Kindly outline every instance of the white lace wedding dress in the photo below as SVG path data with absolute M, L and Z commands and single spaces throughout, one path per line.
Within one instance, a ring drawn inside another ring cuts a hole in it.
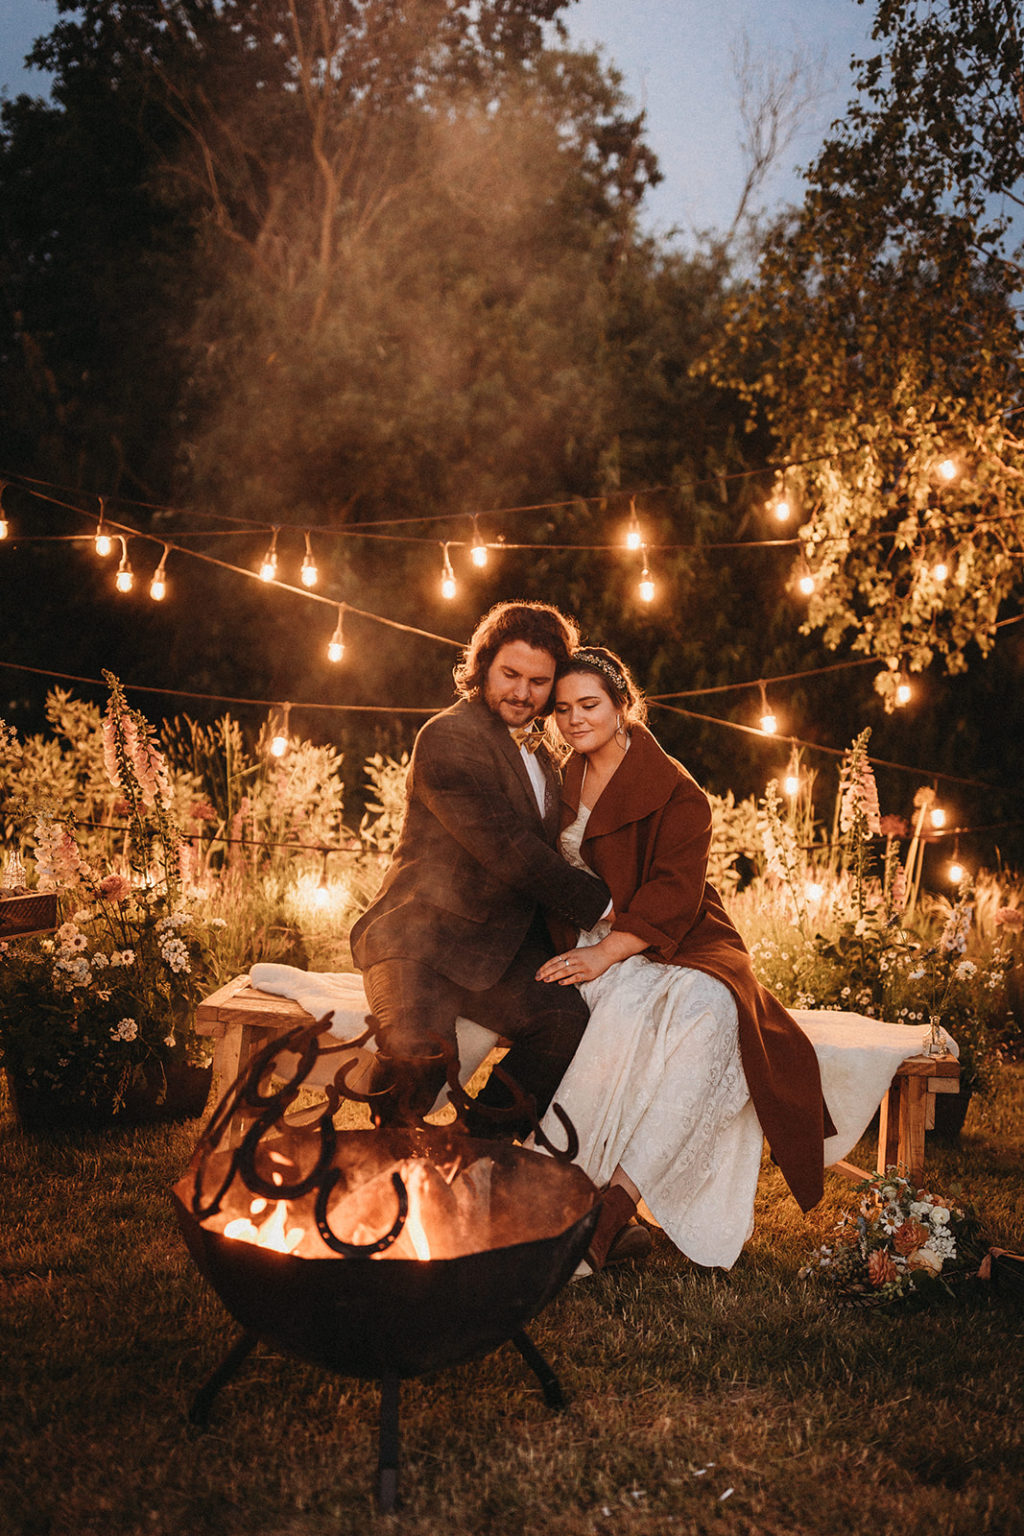
M 586 1034 L 554 1097 L 573 1121 L 581 1141 L 577 1162 L 600 1188 L 620 1164 L 669 1238 L 688 1257 L 701 1265 L 731 1267 L 753 1230 L 753 1210 L 761 1159 L 762 1135 L 741 1064 L 735 1001 L 724 984 L 699 971 L 667 965 L 637 955 L 617 964 L 580 989 L 591 1011 Z M 569 861 L 586 868 L 579 852 L 590 812 L 583 806 L 575 822 L 562 835 L 560 848 Z M 557 1145 L 565 1136 L 551 1110 L 541 1124 Z M 580 946 L 596 943 L 609 929 L 603 922 L 580 938 Z

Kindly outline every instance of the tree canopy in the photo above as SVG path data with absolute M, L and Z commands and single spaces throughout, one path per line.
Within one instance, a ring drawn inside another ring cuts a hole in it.
M 1020 547 L 1024 528 L 1024 400 L 1021 395 L 1021 213 L 1024 209 L 1024 79 L 1016 7 L 1007 0 L 879 0 L 874 29 L 880 52 L 858 65 L 858 95 L 810 170 L 805 203 L 765 247 L 758 280 L 737 304 L 731 323 L 731 359 L 720 359 L 721 375 L 737 380 L 736 357 L 742 356 L 748 396 L 764 408 L 785 466 L 776 488 L 801 516 L 802 568 L 816 577 L 807 620 L 833 648 L 844 641 L 886 663 L 877 685 L 891 703 L 900 668 L 923 669 L 939 656 L 951 672 L 965 668 L 973 647 L 988 652 L 1007 598 L 1021 593 Z

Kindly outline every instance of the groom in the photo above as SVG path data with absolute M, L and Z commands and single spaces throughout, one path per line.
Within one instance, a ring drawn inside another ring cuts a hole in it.
M 559 779 L 536 719 L 547 711 L 556 668 L 579 643 L 575 625 L 549 604 L 510 601 L 495 606 L 482 618 L 454 674 L 460 701 L 427 722 L 416 739 L 408 776 L 405 816 L 397 847 L 379 892 L 350 933 L 353 957 L 362 971 L 369 1005 L 381 1028 L 382 1081 L 396 1081 L 401 1093 L 383 1104 L 382 1119 L 398 1118 L 405 1104 L 415 1115 L 428 1113 L 446 1077 L 434 1038 L 456 1048 L 455 1020 L 464 1015 L 513 1042 L 502 1066 L 543 1114 L 587 1026 L 588 1011 L 576 987 L 550 987 L 535 980 L 537 969 L 553 952 L 541 908 L 549 909 L 579 928 L 590 928 L 611 906 L 604 882 L 566 863 L 554 847 L 559 817 Z M 510 1100 L 504 1085 L 492 1078 L 479 1102 L 501 1108 Z

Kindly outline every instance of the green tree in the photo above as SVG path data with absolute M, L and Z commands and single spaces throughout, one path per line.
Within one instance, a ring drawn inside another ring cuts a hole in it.
M 748 398 L 765 412 L 786 468 L 775 487 L 800 517 L 801 560 L 817 578 L 806 621 L 834 648 L 844 641 L 885 663 L 876 684 L 890 706 L 899 669 L 923 670 L 937 657 L 954 673 L 991 648 L 1006 598 L 1020 592 L 1024 442 L 1021 430 L 1021 252 L 1013 213 L 1024 205 L 1024 80 L 1016 7 L 1001 0 L 952 0 L 939 7 L 916 0 L 879 0 L 874 29 L 880 52 L 857 65 L 857 98 L 810 170 L 805 204 L 766 244 L 757 283 L 736 303 L 722 375 L 736 380 L 739 355 Z

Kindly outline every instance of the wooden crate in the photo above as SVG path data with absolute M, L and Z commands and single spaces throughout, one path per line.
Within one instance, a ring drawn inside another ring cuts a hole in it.
M 57 893 L 31 892 L 27 894 L 14 895 L 0 892 L 0 941 L 37 935 L 54 931 L 57 925 Z

